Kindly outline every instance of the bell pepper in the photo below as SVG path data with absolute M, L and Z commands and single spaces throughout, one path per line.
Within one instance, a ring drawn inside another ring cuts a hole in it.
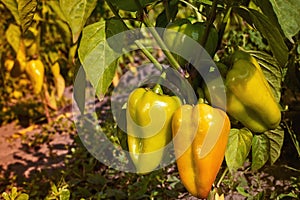
M 227 74 L 225 83 L 227 90 L 227 112 L 233 117 L 239 121 L 253 132 L 263 132 L 271 129 L 275 129 L 279 124 L 281 120 L 281 114 L 279 106 L 275 99 L 272 91 L 256 59 L 246 52 L 238 51 L 233 54 L 232 61 L 232 67 Z
M 230 129 L 230 122 L 226 113 L 220 109 L 211 107 L 212 106 L 202 103 L 195 106 L 187 105 L 183 105 L 174 113 L 172 121 L 172 133 L 177 165 L 181 181 L 187 190 L 194 196 L 201 198 L 205 198 L 209 195 L 213 183 L 221 166 L 224 156 Z
M 25 69 L 26 73 L 30 80 L 32 84 L 33 88 L 33 90 L 34 94 L 38 94 L 41 92 L 43 84 L 44 78 L 44 66 L 41 60 L 37 59 L 38 60 L 30 60 L 27 64 Z
M 242 123 L 246 127 L 250 129 L 251 131 L 260 133 L 268 130 L 275 129 L 279 124 L 281 120 L 281 114 L 279 106 L 275 99 L 272 91 L 256 59 L 244 51 L 238 50 L 231 56 L 231 65 L 228 71 L 224 74 L 218 65 L 218 67 L 224 77 L 216 76 L 216 73 L 212 72 L 207 74 L 207 80 L 211 80 L 204 86 L 205 97 L 213 106 L 221 108 L 226 108 L 226 112 L 231 116 Z M 226 102 L 218 95 L 218 91 L 226 91 Z M 217 79 L 223 79 L 224 83 L 221 85 L 218 83 L 223 82 Z M 211 102 L 213 98 L 214 102 Z
M 152 171 L 159 166 L 163 157 L 164 147 L 170 142 L 172 137 L 171 128 L 171 119 L 174 112 L 181 104 L 181 102 L 179 98 L 175 96 L 170 96 L 162 94 L 162 90 L 158 84 L 154 89 L 154 91 L 146 88 L 139 88 L 134 90 L 130 95 L 127 102 L 126 118 L 127 120 L 127 139 L 129 152 L 132 160 L 136 168 L 137 173 L 144 174 Z

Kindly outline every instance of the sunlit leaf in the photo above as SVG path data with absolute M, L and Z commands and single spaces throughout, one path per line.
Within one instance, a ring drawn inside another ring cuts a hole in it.
M 105 30 L 105 23 L 103 20 L 102 22 L 98 22 L 88 26 L 84 28 L 82 37 L 79 48 L 79 57 L 87 76 L 87 79 L 91 82 L 92 86 L 96 89 L 96 95 L 101 99 L 106 92 L 113 79 L 115 72 L 117 66 L 115 61 L 117 57 L 114 51 L 111 49 L 106 41 Z
M 270 144 L 269 140 L 267 136 L 263 134 L 259 134 L 261 135 L 254 135 L 252 142 L 252 170 L 257 170 L 264 166 L 267 161 L 268 161 L 269 157 L 270 148 Z
M 242 128 L 244 129 L 231 129 L 230 132 L 227 147 L 225 154 L 225 158 L 227 165 L 231 172 L 232 171 L 239 169 L 238 168 L 242 167 L 248 155 L 251 148 L 252 136 L 253 138 L 251 131 L 246 128 Z
M 50 0 L 46 1 L 46 2 L 57 16 L 62 20 L 64 21 L 68 21 L 67 20 L 63 13 L 58 1 L 56 0 Z
M 89 17 L 96 6 L 97 2 L 97 0 L 72 0 L 74 1 L 66 0 L 60 0 L 60 6 L 65 16 L 72 31 L 73 38 L 73 42 L 76 42 L 88 18 Z
M 10 11 L 14 17 L 17 23 L 17 24 L 21 24 L 19 14 L 17 1 L 15 0 L 2 0 L 0 1 L 4 3 L 4 4 Z
M 21 31 L 19 26 L 12 24 L 11 23 L 5 33 L 6 38 L 9 44 L 11 45 L 15 52 L 18 52 L 19 48 L 20 41 L 21 35 Z
M 18 194 L 17 189 L 16 187 L 12 187 L 11 192 L 11 198 L 14 199 L 16 198 Z
M 29 199 L 29 195 L 24 193 L 20 194 L 16 199 L 17 200 L 28 200 Z
M 33 20 L 34 15 L 37 7 L 37 1 L 35 0 L 18 0 L 18 10 L 20 18 L 20 20 L 23 32 L 25 32 L 31 24 Z
M 10 200 L 10 197 L 8 193 L 4 192 L 3 191 L 2 196 L 4 199 L 5 200 Z
M 67 189 L 62 189 L 60 192 L 59 199 L 62 200 L 69 200 L 70 198 L 70 191 Z

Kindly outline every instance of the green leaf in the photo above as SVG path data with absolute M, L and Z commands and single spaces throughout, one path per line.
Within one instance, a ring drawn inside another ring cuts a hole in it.
M 5 200 L 10 200 L 10 197 L 8 193 L 4 192 L 3 191 L 2 196 Z
M 68 46 L 72 41 L 72 35 L 70 30 L 68 24 L 61 20 L 57 20 L 55 21 L 57 26 L 58 26 L 59 31 L 62 35 L 64 37 L 64 41 Z
M 62 189 L 60 192 L 59 199 L 62 200 L 69 200 L 70 198 L 70 191 L 67 189 Z
M 31 24 L 33 20 L 34 15 L 37 7 L 37 1 L 35 0 L 19 0 L 18 3 L 18 10 L 21 24 L 23 32 L 27 32 L 26 31 Z
M 0 1 L 4 3 L 4 4 L 10 11 L 14 17 L 18 25 L 20 25 L 21 24 L 18 10 L 18 5 L 16 0 L 2 0 Z
M 74 1 L 68 0 L 60 0 L 60 6 L 63 12 L 72 31 L 73 39 L 74 44 L 78 39 L 81 32 L 88 18 L 89 17 L 96 6 L 97 2 L 97 0 L 72 0 Z
M 283 34 L 281 27 L 279 23 L 276 15 L 273 9 L 272 5 L 269 0 L 254 0 L 254 3 L 259 6 L 260 9 L 262 10 L 263 14 L 267 16 L 270 21 L 270 23 L 271 23 L 279 29 L 282 34 Z
M 267 80 L 272 90 L 277 102 L 279 103 L 280 102 L 281 94 L 282 74 L 282 71 L 280 66 L 276 59 L 270 55 L 264 52 L 260 51 L 246 51 L 249 53 L 257 60 L 260 65 Z
M 17 200 L 28 200 L 29 199 L 29 195 L 24 193 L 20 194 L 16 199 Z
M 246 128 L 241 128 L 243 129 L 231 129 L 230 132 L 228 140 L 227 148 L 225 154 L 225 158 L 227 165 L 231 172 L 232 171 L 236 170 L 241 167 L 242 167 L 248 155 L 251 148 L 252 135 L 251 131 Z
M 291 41 L 293 41 L 292 38 L 294 36 L 300 31 L 300 20 L 299 16 L 300 10 L 299 4 L 300 6 L 300 0 L 288 0 L 290 1 L 282 0 L 270 0 L 271 5 L 272 4 L 274 12 L 276 13 L 279 23 L 286 37 Z
M 256 28 L 260 31 L 264 38 L 266 38 L 273 54 L 283 68 L 286 64 L 288 60 L 288 49 L 284 41 L 284 39 L 281 35 L 279 30 L 274 26 L 266 16 L 255 10 L 251 9 L 250 10 L 250 15 Z
M 250 199 L 251 196 L 247 191 L 245 188 L 246 187 L 239 186 L 238 185 L 236 189 L 237 191 L 237 192 L 245 197 L 249 197 Z
M 111 18 L 107 20 L 106 21 L 105 30 L 106 38 L 109 38 L 117 34 L 128 30 L 127 28 L 121 20 L 116 18 Z M 121 53 L 123 48 L 124 47 L 128 46 L 128 40 L 129 39 L 125 38 L 125 34 L 122 34 L 123 38 L 121 41 L 110 40 L 108 43 L 109 45 L 114 51 L 119 52 Z
M 60 6 L 58 1 L 56 0 L 50 0 L 46 1 L 46 2 L 50 7 L 55 14 L 62 20 L 66 22 L 67 21 L 66 17 L 65 17 L 63 12 Z
M 74 99 L 76 102 L 79 109 L 82 115 L 83 113 L 84 115 L 85 105 L 85 100 L 86 96 L 85 92 L 86 86 L 86 75 L 83 68 L 81 67 L 80 67 L 77 72 L 76 77 L 74 84 Z
M 19 48 L 20 40 L 21 36 L 21 32 L 20 27 L 11 23 L 8 28 L 5 33 L 6 38 L 9 44 L 11 45 L 15 52 L 18 52 Z
M 277 27 L 272 24 L 269 19 L 263 14 L 255 10 L 251 9 L 244 8 L 240 8 L 235 11 L 240 15 L 240 16 L 244 18 L 247 22 L 248 23 L 252 25 L 261 33 L 263 37 L 267 40 L 273 54 L 279 63 L 281 67 L 285 66 L 288 60 L 288 49 L 280 32 Z
M 257 170 L 264 166 L 267 161 L 268 161 L 269 157 L 270 148 L 270 144 L 269 140 L 267 136 L 263 134 L 259 134 L 261 135 L 254 135 L 252 142 L 252 167 L 251 165 L 252 170 Z
M 51 187 L 51 192 L 55 193 L 56 195 L 58 192 L 58 190 L 56 185 L 52 182 L 50 183 Z
M 12 187 L 11 192 L 11 198 L 14 199 L 16 198 L 18 194 L 17 189 L 16 187 Z
M 174 20 L 178 12 L 178 0 L 172 0 L 168 2 L 168 9 L 169 13 L 167 13 L 167 9 L 165 9 L 160 13 L 156 19 L 156 27 L 163 27 L 163 28 L 167 26 L 169 22 Z M 169 20 L 167 16 L 167 15 L 169 15 Z
M 116 59 L 118 58 L 117 54 L 111 49 L 106 41 L 105 30 L 105 21 L 101 21 L 103 22 L 98 22 L 88 26 L 83 29 L 83 33 L 78 52 L 79 52 L 79 58 L 81 62 L 86 73 L 88 79 L 96 90 L 96 95 L 101 99 L 106 92 L 114 77 L 117 65 Z
M 270 161 L 271 165 L 274 164 L 279 157 L 281 152 L 281 149 L 283 145 L 284 137 L 284 130 L 279 126 L 277 129 L 268 131 L 264 133 L 268 138 L 270 143 Z
M 113 3 L 113 5 L 117 6 L 119 9 L 129 11 L 133 11 L 131 12 L 137 11 L 139 10 L 137 4 L 136 6 L 135 0 L 128 0 L 130 1 L 124 0 L 110 0 L 111 3 Z M 143 8 L 147 5 L 153 2 L 158 1 L 156 0 L 139 0 L 140 4 Z

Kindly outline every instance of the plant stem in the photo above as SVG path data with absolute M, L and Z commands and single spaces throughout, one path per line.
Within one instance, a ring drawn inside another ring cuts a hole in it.
M 165 8 L 166 16 L 168 22 L 170 22 L 171 19 L 169 5 L 169 1 L 167 0 L 163 0 L 163 4 Z
M 216 186 L 218 189 L 225 176 L 229 170 L 229 169 L 226 165 L 226 168 L 222 174 L 216 185 Z
M 152 35 L 159 45 L 169 61 L 172 67 L 178 71 L 181 74 L 185 76 L 187 76 L 181 67 L 172 54 L 168 49 L 160 36 L 156 30 L 151 23 L 147 15 L 145 14 L 144 13 L 142 19 L 143 21 L 143 22 L 151 33 Z M 143 13 L 143 9 L 139 1 L 140 0 L 135 0 L 135 2 L 138 7 L 140 12 Z
M 135 43 L 141 50 L 145 55 L 154 65 L 158 70 L 162 71 L 163 69 L 162 65 L 157 61 L 157 60 L 147 49 L 139 40 L 135 40 Z M 116 17 L 121 20 L 124 25 L 127 29 L 127 30 L 131 30 L 130 29 L 127 25 L 123 20 L 116 9 L 115 8 L 108 0 L 106 1 L 108 5 Z
M 163 69 L 162 65 L 161 65 L 158 61 L 144 46 L 141 42 L 137 40 L 136 42 L 135 40 L 135 43 L 145 55 L 154 65 L 158 70 L 162 71 Z
M 222 25 L 221 23 L 218 34 L 218 44 L 216 49 L 219 49 L 220 46 L 222 41 L 226 26 L 227 26 L 228 20 L 229 20 L 232 9 L 232 7 L 231 6 L 227 6 L 226 10 L 225 14 L 226 13 L 222 21 Z
M 206 28 L 205 29 L 204 34 L 200 42 L 200 44 L 204 47 L 205 47 L 210 31 L 211 28 L 216 17 L 216 11 L 218 3 L 218 0 L 214 0 L 212 4 L 212 5 L 209 16 L 208 17 L 206 24 Z
M 184 74 L 184 72 L 183 70 L 172 54 L 168 49 L 158 33 L 155 28 L 156 27 L 153 27 L 149 21 L 148 17 L 146 16 L 144 16 L 143 19 L 144 24 L 148 27 L 148 29 L 151 33 L 153 37 L 154 37 L 158 44 L 161 48 L 164 53 L 169 61 L 172 67 L 178 71 L 179 71 L 180 74 Z

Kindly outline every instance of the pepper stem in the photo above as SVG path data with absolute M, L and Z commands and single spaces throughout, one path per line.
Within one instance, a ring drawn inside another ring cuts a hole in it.
M 162 95 L 163 95 L 163 91 L 160 85 L 161 84 L 157 84 L 153 87 L 152 91 L 157 94 Z

